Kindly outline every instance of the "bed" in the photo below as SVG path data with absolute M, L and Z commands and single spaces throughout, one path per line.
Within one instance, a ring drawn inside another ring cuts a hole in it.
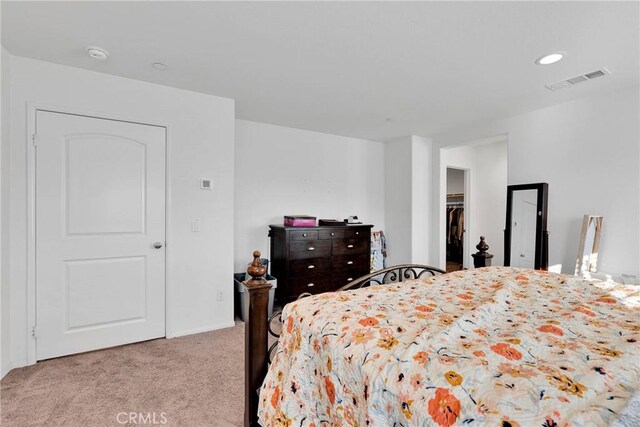
M 514 426 L 610 425 L 616 420 L 640 385 L 640 294 L 635 287 L 591 283 L 572 276 L 505 267 L 494 267 L 425 277 L 406 269 L 397 271 L 396 277 L 413 279 L 399 283 L 314 295 L 286 305 L 282 313 L 282 332 L 278 343 L 272 350 L 271 364 L 265 378 L 266 361 L 255 357 L 255 323 L 247 325 L 247 362 L 260 368 L 247 381 L 248 400 L 255 399 L 253 409 L 247 403 L 246 425 L 258 423 L 265 426 L 328 426 L 491 425 Z M 267 329 L 261 313 L 252 319 L 263 329 Z

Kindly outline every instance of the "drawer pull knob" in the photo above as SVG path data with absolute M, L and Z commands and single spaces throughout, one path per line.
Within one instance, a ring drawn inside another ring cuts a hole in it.
M 315 247 L 310 247 L 309 246 L 308 251 L 314 251 L 315 249 Z
M 329 234 L 332 236 L 334 236 L 336 234 L 332 232 L 332 233 Z
M 314 283 L 310 283 L 306 286 L 311 287 L 315 286 Z
M 354 234 L 359 235 L 359 232 L 355 231 L 357 232 Z
M 303 237 L 307 237 L 307 233 L 303 233 L 302 235 Z
M 316 267 L 314 265 L 310 265 L 306 268 L 310 269 L 314 269 Z
M 353 263 L 353 261 L 347 261 L 348 266 L 349 265 L 352 265 Z
M 352 248 L 355 246 L 351 244 L 346 246 L 348 247 L 346 248 Z

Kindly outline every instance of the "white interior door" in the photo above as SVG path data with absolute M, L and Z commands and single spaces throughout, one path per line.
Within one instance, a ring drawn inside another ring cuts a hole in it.
M 52 112 L 38 111 L 36 115 L 36 253 L 37 355 L 38 360 L 165 336 L 165 129 L 161 127 Z

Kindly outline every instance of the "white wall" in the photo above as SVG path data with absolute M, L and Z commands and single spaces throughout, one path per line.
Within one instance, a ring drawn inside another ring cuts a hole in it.
M 604 214 L 604 224 L 599 261 L 599 270 L 608 272 L 640 275 L 640 166 L 640 111 L 638 86 L 616 92 L 580 99 L 509 118 L 465 127 L 434 137 L 434 146 L 441 147 L 455 146 L 492 135 L 508 134 L 508 184 L 549 182 L 549 236 L 550 266 L 562 265 L 562 271 L 573 275 L 582 218 L 584 214 Z M 439 150 L 434 150 L 435 162 L 435 189 L 440 188 L 439 166 L 440 162 Z M 441 214 L 436 209 L 433 214 L 437 225 Z
M 0 379 L 11 369 L 10 336 L 10 323 L 9 319 L 10 311 L 10 291 L 8 278 L 9 272 L 9 250 L 5 237 L 9 235 L 9 152 L 10 118 L 10 57 L 4 48 L 1 48 L 0 57 L 0 164 Z
M 2 228 L 1 226 L 3 217 L 2 214 L 2 208 L 5 206 L 2 199 L 4 194 L 1 190 L 4 180 L 2 176 L 4 169 L 0 169 L 0 379 L 2 379 L 6 374 L 4 362 L 5 360 L 4 355 L 5 347 L 2 339 L 3 335 L 3 328 L 5 324 L 3 316 L 4 311 L 2 306 L 4 302 L 4 299 L 2 294 L 4 290 L 2 275 L 4 271 L 2 259 L 4 252 L 2 249 Z M 7 92 L 2 82 L 6 79 L 4 67 L 5 62 L 2 60 L 4 55 L 4 49 L 0 46 L 0 103 L 4 103 L 3 93 L 6 97 Z M 4 140 L 3 135 L 6 129 L 2 127 L 3 109 L 1 105 L 0 106 L 0 165 L 6 154 L 3 149 L 2 144 Z
M 411 137 L 385 143 L 384 169 L 385 173 L 385 201 L 384 205 L 386 224 L 385 233 L 386 237 L 388 258 L 387 265 L 406 263 L 410 262 L 412 250 L 411 242 L 412 238 L 411 222 L 412 218 L 412 180 Z
M 476 155 L 475 174 L 476 208 L 477 214 L 473 214 L 476 218 L 476 224 L 475 234 L 470 236 L 470 249 L 472 254 L 477 252 L 476 246 L 479 242 L 479 236 L 484 235 L 489 246 L 488 252 L 494 255 L 492 265 L 500 266 L 504 264 L 504 233 L 506 217 L 506 201 L 508 181 L 508 143 L 506 141 L 498 143 L 484 144 L 474 147 Z
M 406 263 L 428 263 L 430 256 L 432 234 L 430 219 L 428 214 L 432 209 L 432 186 L 431 165 L 433 160 L 432 143 L 430 139 L 417 136 L 410 136 L 385 143 L 385 205 L 386 231 L 388 254 L 387 265 Z
M 463 194 L 465 190 L 464 187 L 464 171 L 459 169 L 447 168 L 446 185 L 446 190 L 447 194 Z
M 124 119 L 167 126 L 169 147 L 167 159 L 170 173 L 170 205 L 168 211 L 167 257 L 167 336 L 175 336 L 233 325 L 232 281 L 233 257 L 234 100 L 226 99 L 14 56 L 11 62 L 12 81 L 11 118 L 11 231 L 10 238 L 11 334 L 12 365 L 26 365 L 30 340 L 27 319 L 26 251 L 27 207 L 27 156 L 28 126 L 26 121 L 27 102 L 82 111 L 98 116 Z M 199 191 L 199 178 L 213 178 L 214 191 Z M 191 219 L 196 217 L 201 219 L 201 233 L 190 232 Z M 217 290 L 224 291 L 224 301 L 216 301 Z
M 411 242 L 411 246 L 412 250 L 410 260 L 411 263 L 423 264 L 428 264 L 430 256 L 432 233 L 431 224 L 427 213 L 431 211 L 433 204 L 433 192 L 431 172 L 430 167 L 433 161 L 432 144 L 430 139 L 417 136 L 411 136 L 412 160 L 412 178 L 411 193 L 412 197 Z
M 250 261 L 252 251 L 258 249 L 265 255 L 269 254 L 268 224 L 282 224 L 283 216 L 289 214 L 306 214 L 318 217 L 343 219 L 350 215 L 358 215 L 362 222 L 375 225 L 374 229 L 385 229 L 384 143 L 370 141 L 283 127 L 236 119 L 235 220 L 235 272 L 243 272 Z
M 3 252 L 2 247 L 2 218 L 3 220 L 2 209 L 5 206 L 2 199 L 4 194 L 1 190 L 4 180 L 2 176 L 3 172 L 3 168 L 0 168 L 0 380 L 4 377 L 9 367 L 5 367 L 5 361 L 4 354 L 5 348 L 2 337 L 3 337 L 3 329 L 6 325 L 3 316 L 4 311 L 2 306 L 4 302 L 4 299 L 2 294 L 4 289 L 3 283 L 4 283 L 2 275 L 4 271 L 2 259 Z M 2 81 L 6 79 L 5 74 L 3 57 L 4 55 L 4 50 L 0 45 L 0 104 L 4 103 L 5 98 L 2 96 L 7 94 L 6 90 Z M 0 105 L 0 166 L 6 154 L 2 148 L 2 142 L 4 141 L 3 134 L 6 131 L 2 125 L 3 111 L 2 105 Z M 0 21 L 1 19 L 1 7 L 0 9 Z

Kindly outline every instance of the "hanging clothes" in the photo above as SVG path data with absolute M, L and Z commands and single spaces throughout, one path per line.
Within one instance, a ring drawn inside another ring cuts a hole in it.
M 373 231 L 371 234 L 371 270 L 377 270 L 386 267 L 387 248 L 386 243 L 386 239 L 383 231 Z
M 457 208 L 458 209 L 457 228 L 456 233 L 457 231 L 456 239 L 457 241 L 462 242 L 464 230 L 464 208 Z
M 447 242 L 451 243 L 455 241 L 461 241 L 463 236 L 464 230 L 464 208 L 460 207 L 449 207 L 447 210 L 447 216 L 448 220 L 447 225 Z
M 460 206 L 460 202 L 455 202 L 447 207 L 447 261 L 462 262 L 463 256 L 464 219 L 464 208 Z

